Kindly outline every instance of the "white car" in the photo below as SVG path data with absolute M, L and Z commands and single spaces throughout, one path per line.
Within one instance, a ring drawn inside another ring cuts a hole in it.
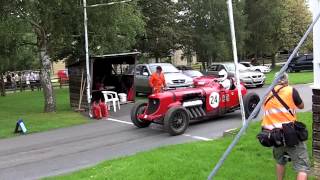
M 248 67 L 248 70 L 254 71 L 258 71 L 264 73 L 269 73 L 271 70 L 270 66 L 255 66 L 250 63 L 250 62 L 240 62 L 240 64 L 244 65 L 247 69 Z
M 265 83 L 266 76 L 262 73 L 261 72 L 248 70 L 249 69 L 244 66 L 245 65 L 239 64 L 240 79 L 244 86 L 249 87 L 262 87 Z M 234 77 L 235 75 L 235 67 L 234 63 L 228 62 L 224 63 L 214 63 L 210 66 L 208 68 L 207 75 L 213 75 L 217 76 L 220 71 L 224 69 L 225 70 L 227 71 L 228 75 L 228 77 Z

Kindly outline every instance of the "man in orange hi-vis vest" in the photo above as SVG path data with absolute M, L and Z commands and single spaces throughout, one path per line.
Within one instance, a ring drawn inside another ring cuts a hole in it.
M 149 83 L 152 89 L 152 93 L 158 93 L 163 91 L 163 90 L 166 86 L 165 78 L 164 77 L 164 73 L 163 75 L 161 66 L 157 66 L 156 71 L 157 72 L 154 72 L 151 76 L 149 80 Z
M 288 80 L 288 76 L 285 72 L 280 79 L 277 86 L 275 86 L 273 93 L 270 93 L 266 100 L 264 104 L 264 114 L 262 124 L 263 129 L 271 130 L 275 128 L 283 128 L 282 124 L 285 124 L 296 121 L 296 112 L 297 108 L 302 109 L 304 108 L 304 104 L 297 90 L 289 85 Z M 278 147 L 273 147 L 273 155 L 277 163 L 276 168 L 277 176 L 278 180 L 282 180 L 284 178 L 285 170 L 285 166 L 288 161 L 292 160 L 294 170 L 297 172 L 297 180 L 303 180 L 307 179 L 307 173 L 310 169 L 308 155 L 306 146 L 304 142 L 298 141 L 298 144 L 292 147 L 289 147 L 285 145 Z M 276 94 L 279 97 L 275 97 Z M 282 98 L 282 103 L 280 102 Z

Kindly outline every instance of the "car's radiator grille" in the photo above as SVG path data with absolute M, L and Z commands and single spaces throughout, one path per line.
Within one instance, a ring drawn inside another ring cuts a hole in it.
M 146 112 L 148 115 L 153 113 L 156 112 L 159 107 L 160 103 L 159 99 L 149 99 L 148 108 L 147 107 L 147 112 Z
M 173 80 L 171 81 L 175 84 L 181 84 L 185 83 L 185 80 L 184 79 L 181 79 L 177 80 Z

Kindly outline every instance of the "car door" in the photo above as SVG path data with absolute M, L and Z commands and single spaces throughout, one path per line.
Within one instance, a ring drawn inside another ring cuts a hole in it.
M 299 58 L 297 62 L 296 67 L 295 69 L 298 70 L 305 70 L 306 66 L 306 56 L 303 56 Z
M 149 93 L 153 92 L 151 90 L 151 88 L 149 84 L 149 79 L 151 75 L 151 74 L 147 66 L 145 65 L 143 65 L 141 69 L 141 81 L 142 91 L 145 93 Z
M 138 65 L 135 67 L 134 76 L 134 80 L 135 84 L 136 92 L 143 92 L 142 84 L 143 84 L 141 75 L 142 65 Z
M 306 64 L 306 69 L 309 70 L 313 70 L 313 56 L 311 55 L 307 55 Z

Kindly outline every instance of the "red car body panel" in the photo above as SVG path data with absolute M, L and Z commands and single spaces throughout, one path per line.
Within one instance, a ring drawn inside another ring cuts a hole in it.
M 213 76 L 200 76 L 202 77 L 198 77 L 193 79 L 194 85 L 195 87 L 208 86 L 209 84 L 214 83 L 215 80 L 217 80 L 217 77 Z
M 209 78 L 203 77 L 198 79 L 205 79 L 209 82 L 205 85 L 198 86 L 194 88 L 189 88 L 179 89 L 168 91 L 161 93 L 153 94 L 148 97 L 149 101 L 146 109 L 143 114 L 138 115 L 138 119 L 149 121 L 154 121 L 154 122 L 163 120 L 164 116 L 170 108 L 178 106 L 185 106 L 186 108 L 188 102 L 192 107 L 192 103 L 200 103 L 199 106 L 204 109 L 204 113 L 201 118 L 218 116 L 226 113 L 238 108 L 239 107 L 238 92 L 237 88 L 230 90 L 226 89 L 211 77 Z M 246 88 L 241 84 L 241 92 L 244 96 L 247 92 Z

